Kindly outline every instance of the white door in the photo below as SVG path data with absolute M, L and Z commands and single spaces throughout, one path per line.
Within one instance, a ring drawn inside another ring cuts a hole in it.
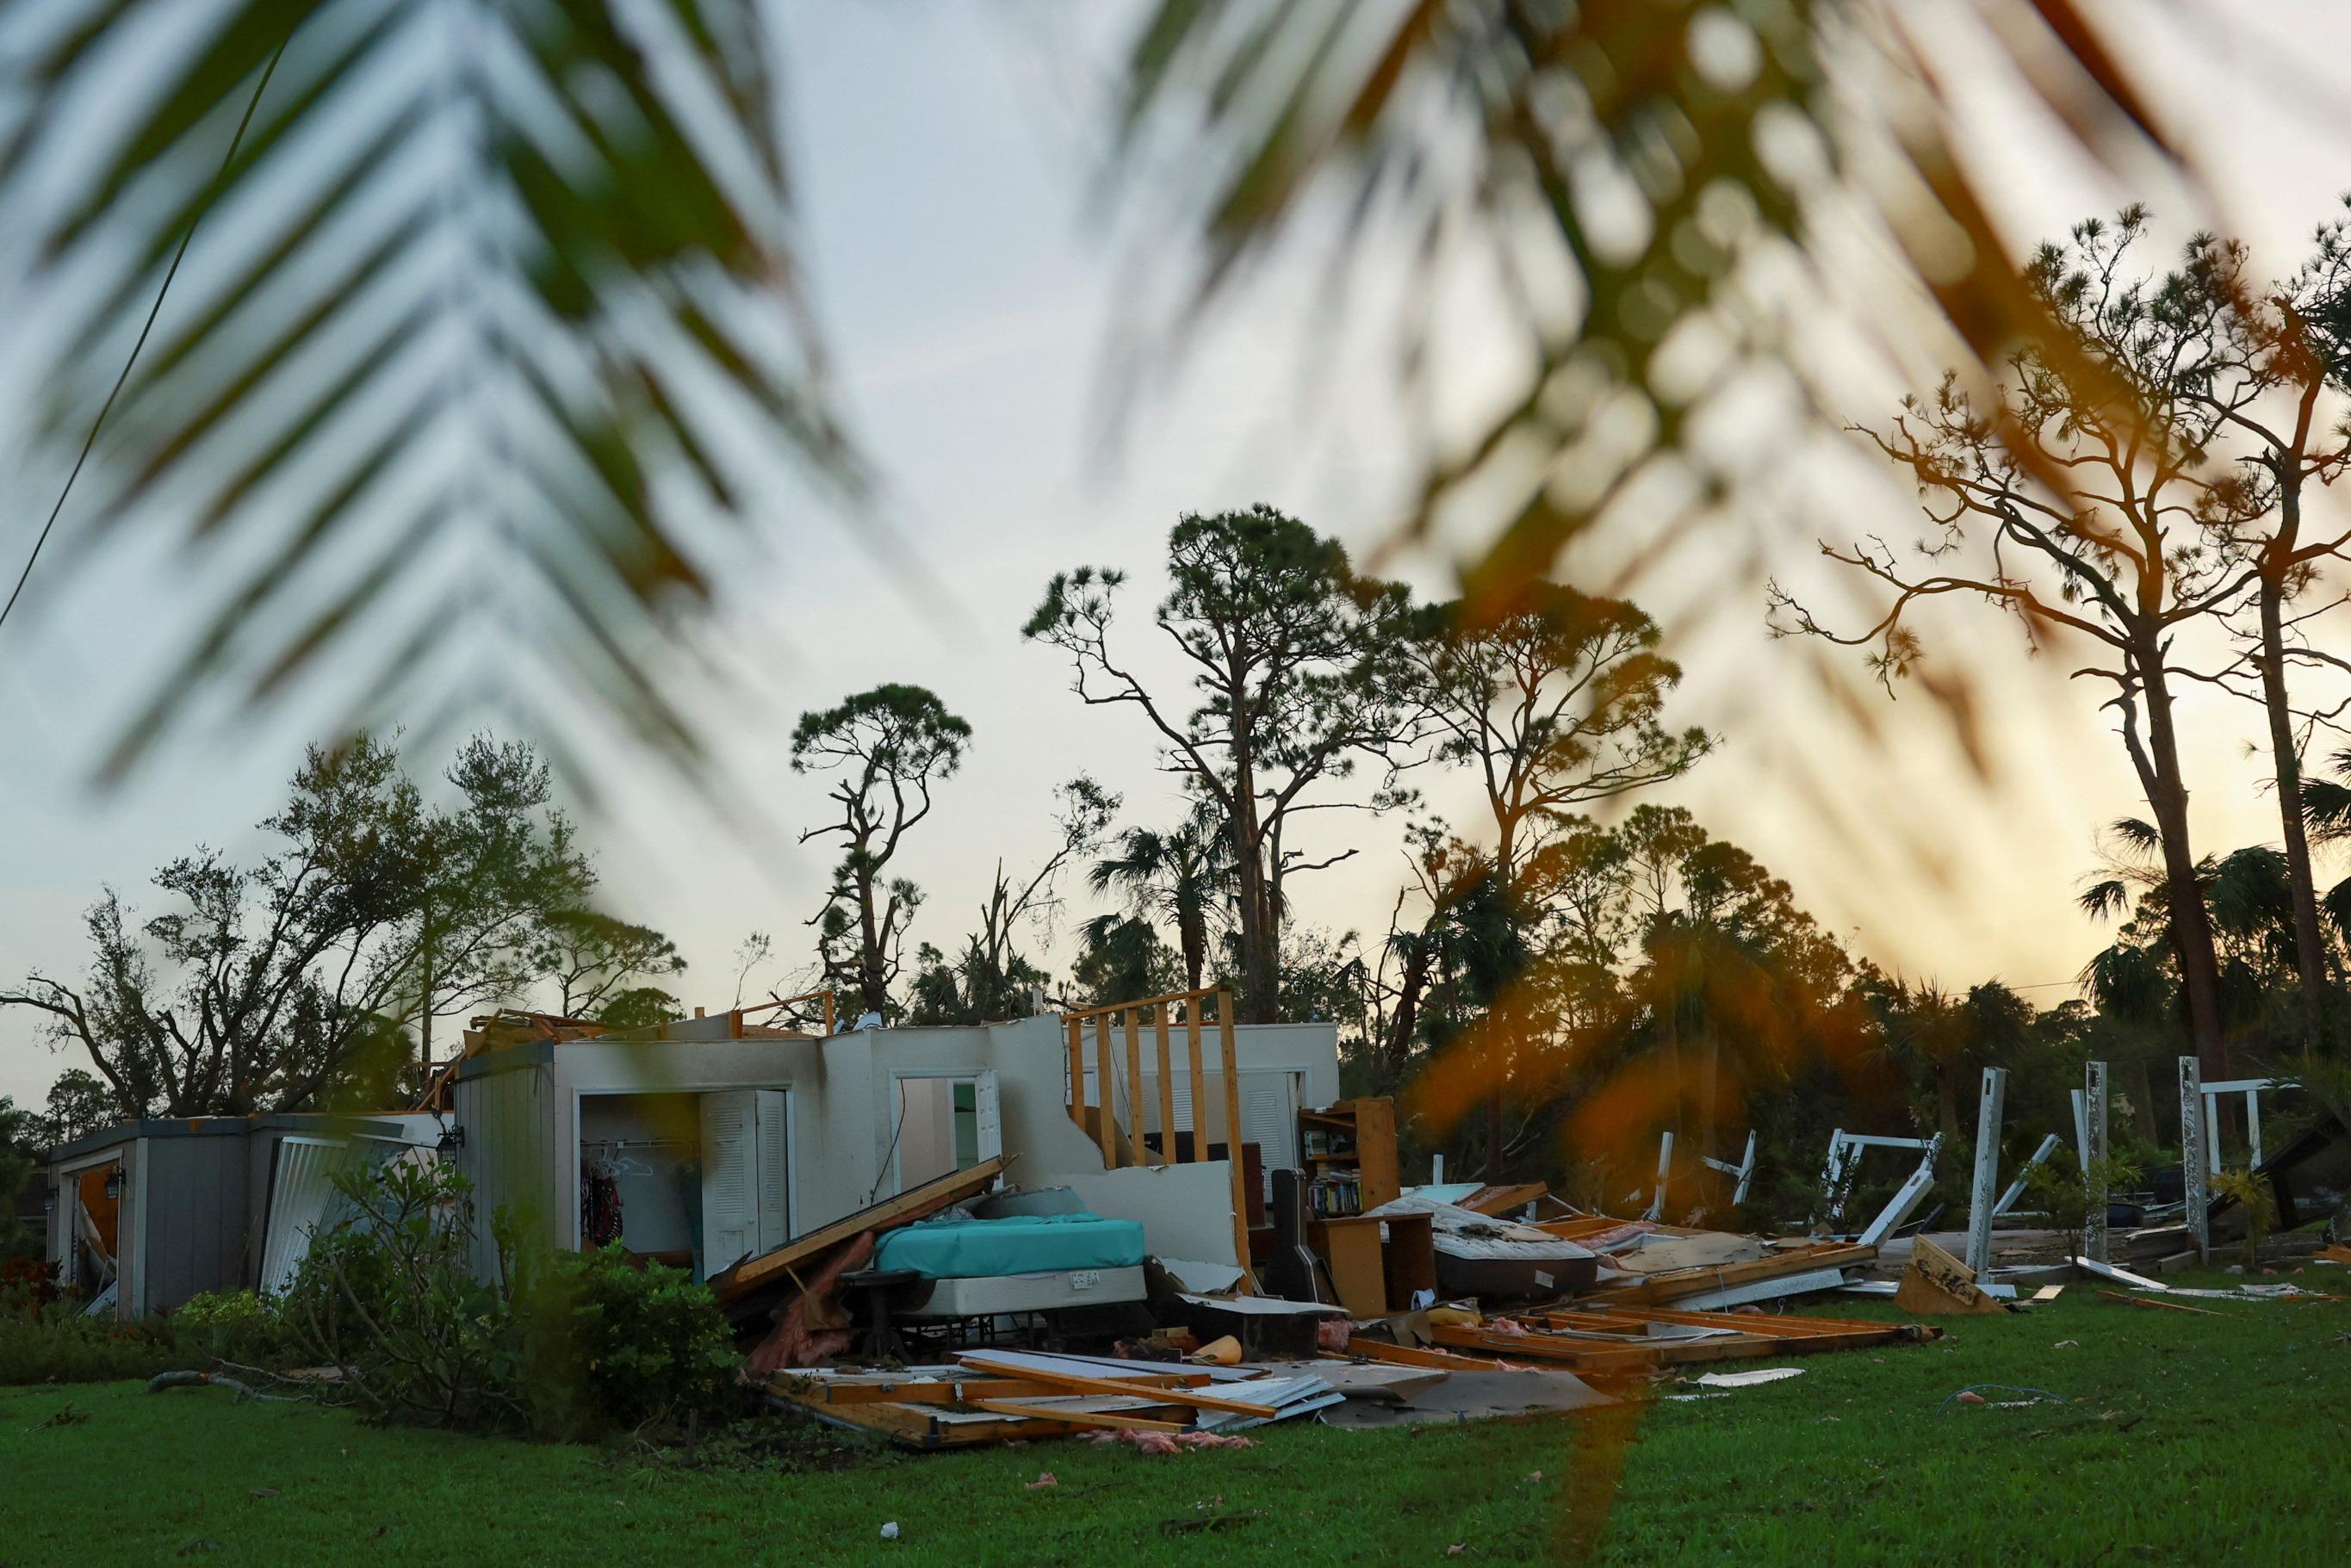
M 757 1124 L 756 1155 L 757 1234 L 759 1252 L 764 1253 L 789 1240 L 789 1199 L 788 1095 L 783 1091 L 755 1090 Z
M 703 1199 L 704 1269 L 706 1275 L 719 1272 L 752 1251 L 758 1236 L 757 1176 L 757 1110 L 753 1090 L 703 1093 L 698 1104 L 703 1160 Z
M 259 1289 L 265 1293 L 279 1293 L 291 1285 L 333 1194 L 332 1178 L 348 1162 L 348 1145 L 342 1141 L 288 1135 L 280 1140 L 266 1219 Z
M 975 1092 L 977 1157 L 982 1162 L 999 1156 L 1003 1151 L 998 1073 L 990 1070 L 978 1073 L 974 1080 Z

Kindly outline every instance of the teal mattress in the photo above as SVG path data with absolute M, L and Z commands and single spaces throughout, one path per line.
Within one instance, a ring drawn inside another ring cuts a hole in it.
M 1081 1212 L 992 1219 L 939 1219 L 920 1222 L 888 1232 L 880 1239 L 872 1265 L 877 1270 L 912 1270 L 927 1278 L 946 1279 L 1048 1273 L 1138 1266 L 1145 1257 L 1144 1232 L 1141 1223 Z

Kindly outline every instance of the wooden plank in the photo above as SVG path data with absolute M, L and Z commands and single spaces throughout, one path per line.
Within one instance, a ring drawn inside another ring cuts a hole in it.
M 1129 1411 L 1090 1410 L 1069 1406 L 1042 1406 L 1020 1401 L 990 1399 L 973 1401 L 976 1407 L 1005 1415 L 1070 1423 L 1081 1427 L 1113 1427 L 1174 1433 L 1194 1429 L 1190 1422 L 1147 1416 Z
M 1318 1352 L 1320 1358 L 1344 1361 L 1362 1359 L 1392 1365 L 1454 1371 L 1498 1371 L 1492 1361 L 1434 1348 L 1392 1344 L 1383 1342 L 1358 1338 L 1351 1340 L 1348 1350 Z
M 786 1373 L 769 1381 L 770 1391 L 789 1394 L 805 1403 L 836 1406 L 880 1404 L 921 1405 L 977 1404 L 984 1400 L 1010 1400 L 1058 1396 L 1064 1391 L 1033 1378 L 978 1377 L 926 1383 L 888 1379 L 815 1378 Z M 1134 1379 L 1138 1385 L 1150 1387 L 1202 1385 L 1211 1382 L 1205 1375 L 1156 1375 Z
M 1626 1307 L 1588 1312 L 1575 1311 L 1535 1314 L 1528 1320 L 1561 1325 L 1623 1326 L 1641 1329 L 1653 1322 L 1679 1326 L 1721 1328 L 1743 1333 L 1792 1338 L 1802 1338 L 1879 1330 L 1886 1325 L 1867 1320 L 1844 1320 L 1800 1314 L 1769 1315 L 1676 1310 L 1657 1307 Z
M 1213 995 L 1222 988 L 1206 988 L 1200 989 L 1170 993 L 1100 1005 L 1095 1007 L 1064 1011 L 1064 1019 L 1082 1019 L 1117 1013 L 1131 1008 L 1136 1009 L 1161 1006 L 1182 1002 L 1195 1002 Z
M 1176 1153 L 1173 1075 L 1169 1024 L 1165 1005 L 1155 1010 L 1157 1059 L 1159 1156 L 1163 1164 L 1176 1164 Z
M 1069 1114 L 1073 1122 L 1082 1128 L 1086 1127 L 1082 1027 L 1076 1019 L 1067 1020 L 1067 1067 L 1070 1089 Z
M 1249 1268 L 1248 1206 L 1245 1182 L 1233 1001 L 1229 988 L 1217 988 L 1220 1052 L 1224 1080 L 1224 1093 L 1231 1183 L 1232 1218 L 1236 1257 L 1243 1270 L 1239 1293 L 1254 1293 L 1254 1282 Z
M 2122 1292 L 2101 1289 L 2096 1293 L 2099 1299 L 2122 1302 L 2143 1307 L 2223 1318 L 2228 1314 L 2214 1310 L 2190 1306 L 2182 1303 L 2129 1295 Z
M 1189 1389 L 1149 1389 L 1130 1380 L 1086 1375 L 1027 1366 L 1015 1366 L 993 1360 L 984 1352 L 965 1352 L 962 1357 L 965 1364 L 1006 1375 L 1025 1375 L 1035 1381 L 1055 1384 L 1075 1391 L 1131 1396 L 1142 1389 L 1169 1403 L 1271 1419 L 1280 1414 L 1274 1406 Z
M 1499 1216 L 1549 1196 L 1548 1186 L 1541 1181 L 1504 1186 L 1489 1186 L 1461 1199 L 1456 1206 L 1489 1217 Z
M 1102 1013 L 1096 1017 L 1096 1059 L 1098 1114 L 1099 1118 L 1098 1141 L 1102 1152 L 1106 1170 L 1119 1169 L 1118 1132 L 1114 1113 L 1114 1079 L 1109 1013 Z
M 1633 1345 L 1598 1344 L 1547 1334 L 1503 1335 L 1467 1327 L 1438 1326 L 1433 1334 L 1441 1345 L 1595 1372 L 1622 1371 L 1865 1347 L 1923 1337 L 1913 1325 L 1868 1324 L 1853 1332 L 1785 1339 L 1750 1333 Z
M 766 1254 L 741 1260 L 708 1282 L 722 1306 L 778 1275 L 791 1275 L 796 1267 L 866 1231 L 887 1228 L 916 1220 L 984 1189 L 1007 1167 L 1008 1156 L 993 1156 L 968 1169 L 944 1176 L 914 1189 L 857 1212 Z
M 1144 1145 L 1144 1092 L 1139 1017 L 1132 1009 L 1124 1014 L 1125 1055 L 1128 1082 L 1128 1145 L 1133 1163 L 1137 1166 L 1148 1164 Z

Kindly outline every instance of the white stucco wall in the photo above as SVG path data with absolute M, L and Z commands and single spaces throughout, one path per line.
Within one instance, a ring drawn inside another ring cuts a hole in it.
M 1067 1039 L 1059 1018 L 1045 1017 L 994 1025 L 896 1029 L 839 1035 L 821 1040 L 751 1038 L 626 1042 L 586 1041 L 555 1045 L 548 1071 L 557 1167 L 553 1185 L 559 1239 L 576 1242 L 580 1096 L 600 1091 L 695 1092 L 753 1087 L 789 1091 L 793 1229 L 805 1234 L 891 1193 L 898 1076 L 998 1073 L 1004 1150 L 1012 1159 L 1006 1179 L 1025 1186 L 1102 1171 L 1100 1150 L 1067 1113 Z M 1300 1074 L 1301 1104 L 1324 1104 L 1338 1097 L 1336 1032 L 1327 1024 L 1244 1026 L 1236 1031 L 1236 1059 L 1242 1071 L 1290 1071 Z M 1221 1137 L 1221 1079 L 1211 1074 L 1212 1128 Z M 1213 1033 L 1206 1043 L 1208 1061 L 1217 1060 Z M 1146 1061 L 1155 1060 L 1155 1044 L 1145 1037 Z

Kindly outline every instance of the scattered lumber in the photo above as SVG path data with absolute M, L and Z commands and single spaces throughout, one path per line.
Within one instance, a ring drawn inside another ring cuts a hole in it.
M 2124 1292 L 2101 1289 L 2096 1293 L 2099 1299 L 2127 1303 L 2141 1307 L 2224 1318 L 2228 1314 L 2210 1309 L 2190 1306 L 2184 1303 L 2131 1295 Z

